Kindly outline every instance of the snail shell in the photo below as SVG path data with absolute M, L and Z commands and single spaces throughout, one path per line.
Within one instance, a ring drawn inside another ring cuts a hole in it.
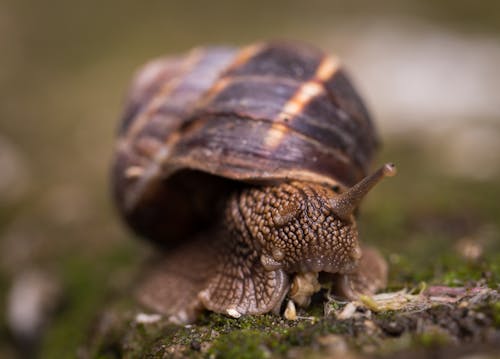
M 168 261 L 178 267 L 186 266 L 191 252 L 207 252 L 205 257 L 218 258 L 218 264 L 204 258 L 196 261 L 206 264 L 197 278 L 187 280 L 168 274 L 173 269 L 167 265 L 145 287 L 144 292 L 184 281 L 189 288 L 183 292 L 195 294 L 191 307 L 205 308 L 234 315 L 261 313 L 277 309 L 289 289 L 290 276 L 299 272 L 317 272 L 344 273 L 348 278 L 357 267 L 362 256 L 352 213 L 368 190 L 384 176 L 393 174 L 393 167 L 387 165 L 370 177 L 366 177 L 377 145 L 375 129 L 366 108 L 338 60 L 309 45 L 289 42 L 258 43 L 241 49 L 222 47 L 197 48 L 183 56 L 162 58 L 146 65 L 138 72 L 132 85 L 119 130 L 113 170 L 113 188 L 118 208 L 128 224 L 139 234 L 168 249 Z M 145 300 L 168 314 L 180 311 L 178 303 L 187 300 L 169 299 L 172 293 Z M 369 256 L 382 263 L 377 254 Z M 171 303 L 158 306 L 154 302 Z

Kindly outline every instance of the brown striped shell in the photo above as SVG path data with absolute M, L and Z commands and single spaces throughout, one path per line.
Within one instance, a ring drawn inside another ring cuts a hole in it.
M 309 45 L 284 42 L 272 42 L 253 45 L 241 49 L 220 47 L 196 48 L 184 56 L 163 58 L 147 64 L 137 75 L 131 89 L 120 129 L 113 171 L 114 193 L 122 213 L 135 230 L 148 238 L 164 240 L 165 232 L 172 241 L 209 225 L 214 204 L 241 183 L 259 183 L 301 180 L 329 184 L 343 189 L 352 186 L 367 175 L 377 142 L 372 122 L 364 105 L 338 60 Z

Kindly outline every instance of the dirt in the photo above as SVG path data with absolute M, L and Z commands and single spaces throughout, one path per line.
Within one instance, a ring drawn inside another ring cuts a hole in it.
M 277 316 L 269 315 L 232 319 L 208 312 L 195 325 L 177 326 L 168 323 L 164 318 L 141 316 L 134 306 L 124 311 L 122 307 L 110 309 L 99 316 L 85 349 L 80 352 L 81 357 L 123 357 L 184 358 L 265 358 L 269 357 L 288 358 L 326 358 L 335 355 L 356 358 L 391 358 L 401 357 L 424 358 L 447 358 L 466 353 L 492 355 L 500 350 L 500 293 L 480 283 L 473 283 L 468 287 L 453 287 L 437 286 L 421 289 L 420 293 L 411 293 L 404 291 L 385 293 L 358 302 L 344 303 L 329 297 L 324 293 L 309 310 L 300 312 L 297 321 L 289 321 Z M 143 318 L 154 318 L 150 323 Z

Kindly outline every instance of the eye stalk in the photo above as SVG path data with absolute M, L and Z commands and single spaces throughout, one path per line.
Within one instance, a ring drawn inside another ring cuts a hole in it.
M 332 211 L 336 216 L 345 221 L 349 222 L 354 211 L 358 206 L 366 194 L 381 180 L 386 177 L 392 177 L 397 173 L 395 165 L 391 163 L 387 163 L 372 174 L 366 177 L 345 192 L 331 199 L 330 203 Z

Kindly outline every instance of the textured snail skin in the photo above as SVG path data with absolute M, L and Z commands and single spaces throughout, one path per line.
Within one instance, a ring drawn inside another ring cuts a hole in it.
M 324 271 L 332 273 L 351 273 L 356 267 L 362 252 L 358 244 L 355 222 L 344 223 L 336 217 L 329 206 L 330 201 L 336 194 L 326 186 L 303 182 L 293 182 L 274 186 L 254 187 L 246 188 L 231 197 L 226 213 L 226 219 L 229 237 L 215 276 L 210 281 L 201 298 L 204 306 L 213 311 L 224 312 L 230 308 L 234 313 L 255 314 L 265 313 L 279 305 L 288 288 L 288 275 L 294 273 L 317 272 Z
M 223 227 L 204 238 L 192 241 L 167 255 L 144 282 L 138 292 L 142 302 L 146 305 L 171 316 L 172 321 L 182 323 L 194 321 L 201 310 L 206 309 L 227 314 L 233 317 L 279 311 L 282 301 L 289 291 L 292 278 L 295 285 L 289 296 L 302 306 L 309 304 L 309 297 L 320 289 L 315 278 L 320 271 L 326 281 L 335 283 L 336 294 L 353 300 L 360 294 L 370 294 L 386 285 L 387 266 L 376 250 L 369 248 L 360 248 L 355 220 L 352 213 L 347 219 L 338 217 L 331 203 L 340 197 L 343 204 L 349 194 L 339 195 L 328 186 L 305 182 L 294 181 L 270 186 L 250 186 L 237 191 L 227 200 Z M 363 181 L 365 185 L 354 187 L 353 192 L 358 196 L 360 186 L 367 191 L 384 175 L 384 167 Z
M 235 237 L 243 239 L 249 247 L 255 247 L 256 242 L 261 249 L 261 262 L 270 269 L 275 267 L 290 273 L 299 272 L 317 272 L 322 271 L 344 273 L 352 271 L 361 255 L 354 222 L 344 223 L 335 216 L 330 207 L 330 199 L 337 195 L 328 187 L 312 183 L 293 182 L 280 185 L 245 189 L 231 199 L 228 214 L 228 225 Z M 248 237 L 251 241 L 245 241 Z

